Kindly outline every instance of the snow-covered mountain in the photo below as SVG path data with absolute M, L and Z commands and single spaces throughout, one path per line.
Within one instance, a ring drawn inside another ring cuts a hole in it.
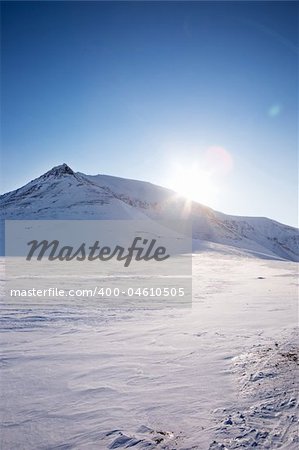
M 4 219 L 26 219 L 30 220 L 57 219 L 132 219 L 136 220 L 149 219 L 153 220 L 166 219 L 191 219 L 193 224 L 193 239 L 194 249 L 212 248 L 223 249 L 223 245 L 237 248 L 271 257 L 299 261 L 299 237 L 297 229 L 266 218 L 243 217 L 226 215 L 198 203 L 189 201 L 170 190 L 147 182 L 126 179 L 104 175 L 89 176 L 79 172 L 75 173 L 68 165 L 63 164 L 52 169 L 41 176 L 18 189 L 0 196 L 0 213 L 2 236 Z

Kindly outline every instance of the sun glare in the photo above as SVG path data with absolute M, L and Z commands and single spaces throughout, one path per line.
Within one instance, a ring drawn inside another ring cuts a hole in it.
M 190 200 L 192 200 L 208 205 L 213 202 L 214 198 L 217 193 L 217 188 L 215 184 L 212 179 L 211 173 L 207 171 L 199 169 L 196 164 L 190 167 L 177 166 L 173 173 L 173 179 L 170 185 L 178 194 Z
M 169 180 L 168 185 L 181 196 L 188 198 L 186 199 L 197 201 L 211 207 L 217 199 L 219 192 L 223 189 L 226 177 L 230 174 L 233 167 L 233 161 L 232 156 L 224 147 L 215 146 L 209 148 L 194 160 L 176 161 L 172 161 L 170 168 L 171 177 Z

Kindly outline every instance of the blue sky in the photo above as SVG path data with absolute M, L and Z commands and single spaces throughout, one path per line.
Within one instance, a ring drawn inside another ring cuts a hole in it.
M 231 214 L 267 216 L 292 225 L 297 224 L 297 124 L 298 80 L 297 63 L 298 5 L 293 2 L 2 2 L 2 110 L 1 193 L 17 188 L 54 166 L 66 162 L 75 170 L 90 174 L 101 173 L 149 181 L 179 190 L 216 209 Z

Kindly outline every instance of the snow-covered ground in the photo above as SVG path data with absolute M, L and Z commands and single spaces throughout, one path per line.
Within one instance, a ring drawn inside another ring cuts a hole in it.
M 193 255 L 193 303 L 190 309 L 131 309 L 71 308 L 70 304 L 51 307 L 8 305 L 3 297 L 1 324 L 1 450 L 65 449 L 113 449 L 117 448 L 185 450 L 190 449 L 281 448 L 296 449 L 296 400 L 294 379 L 297 363 L 297 338 L 294 330 L 297 324 L 297 264 L 285 261 L 259 259 L 243 254 L 213 250 Z M 2 259 L 2 284 L 4 279 L 4 263 Z
M 269 340 L 268 344 L 255 344 L 251 350 L 234 358 L 235 372 L 239 390 L 239 399 L 232 408 L 216 411 L 219 416 L 219 425 L 216 431 L 216 439 L 209 449 L 242 448 L 279 448 L 290 449 L 298 447 L 299 442 L 298 435 L 298 346 L 297 335 L 295 331 L 290 335 L 289 333 L 277 339 Z

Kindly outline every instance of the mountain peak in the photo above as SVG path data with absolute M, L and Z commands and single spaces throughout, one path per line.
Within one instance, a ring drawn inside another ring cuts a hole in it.
M 70 175 L 74 175 L 74 173 L 72 169 L 65 163 L 62 164 L 54 167 L 43 175 L 43 177 L 56 176 Z

